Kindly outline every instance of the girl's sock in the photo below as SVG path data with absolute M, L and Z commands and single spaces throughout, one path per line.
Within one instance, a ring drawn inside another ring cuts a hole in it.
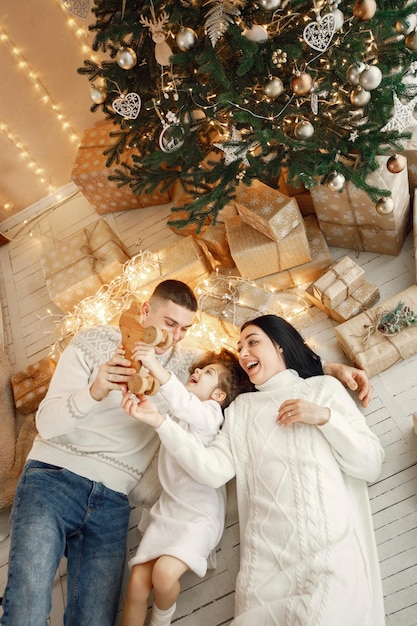
M 174 605 L 167 610 L 163 610 L 157 607 L 155 603 L 153 606 L 151 620 L 149 626 L 170 626 L 171 622 L 171 618 L 172 618 L 176 609 L 176 602 Z

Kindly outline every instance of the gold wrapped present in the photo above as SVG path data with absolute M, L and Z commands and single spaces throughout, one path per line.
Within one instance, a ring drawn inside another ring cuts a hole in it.
M 288 182 L 287 170 L 284 170 L 278 180 L 278 190 L 289 197 L 294 197 L 303 216 L 314 215 L 315 211 L 313 201 L 309 190 L 303 185 L 296 186 Z
M 407 129 L 407 132 L 411 132 L 411 138 L 403 141 L 403 150 L 400 154 L 406 157 L 407 161 L 407 168 L 409 181 L 409 185 L 411 190 L 415 189 L 417 186 L 417 127 L 415 126 Z
M 208 277 L 212 270 L 211 266 L 202 249 L 191 235 L 180 239 L 174 243 L 158 251 L 157 253 L 160 265 L 160 277 L 156 280 L 151 281 L 146 283 L 147 290 L 152 291 L 155 286 L 163 280 L 172 279 L 183 281 L 193 289 L 198 282 L 204 278 Z
M 380 296 L 379 289 L 376 285 L 367 280 L 363 280 L 359 287 L 348 297 L 338 305 L 333 308 L 328 306 L 319 298 L 317 298 L 312 285 L 305 290 L 305 294 L 312 303 L 327 314 L 332 319 L 339 323 L 342 323 L 368 309 L 378 301 Z
M 116 168 L 123 169 L 117 165 L 106 167 L 106 161 L 108 157 L 103 154 L 106 149 L 117 141 L 109 135 L 118 128 L 111 122 L 105 121 L 92 128 L 85 131 L 77 153 L 71 179 L 80 189 L 83 194 L 98 214 L 105 214 L 113 212 L 166 204 L 170 202 L 170 196 L 168 191 L 162 192 L 157 189 L 149 193 L 135 194 L 129 186 L 118 187 L 118 183 L 107 178 L 113 174 Z M 135 151 L 123 153 L 122 161 L 133 165 L 132 157 Z
M 365 278 L 365 271 L 348 256 L 345 256 L 330 266 L 328 270 L 316 281 L 312 285 L 312 290 L 315 298 L 322 302 L 327 308 L 332 309 L 348 298 L 360 285 Z
M 416 280 L 416 284 L 417 282 L 417 195 L 415 191 L 414 192 L 414 196 L 413 217 L 413 232 L 414 250 L 415 264 Z
M 47 287 L 51 300 L 65 312 L 71 312 L 78 303 L 86 297 L 95 294 L 102 285 L 108 283 L 121 272 L 123 264 L 130 258 L 120 240 L 104 219 L 103 219 L 60 242 L 51 249 L 44 252 L 40 260 Z
M 391 191 L 391 197 L 394 203 L 394 207 L 391 213 L 384 215 L 379 214 L 374 203 L 368 195 L 350 182 L 346 183 L 342 192 L 331 191 L 326 185 L 319 185 L 312 187 L 310 191 L 321 230 L 324 234 L 329 245 L 332 246 L 395 255 L 399 254 L 409 229 L 410 201 L 407 170 L 394 174 L 387 169 L 387 157 L 377 157 L 379 168 L 367 176 L 366 181 L 369 185 Z
M 195 235 L 196 239 L 210 261 L 213 268 L 220 266 L 227 268 L 234 268 L 235 264 L 231 254 L 228 240 L 226 232 L 226 227 L 224 223 L 218 222 L 214 225 L 213 224 L 200 235 Z
M 280 249 L 276 242 L 273 241 L 247 224 L 238 216 L 226 220 L 226 232 L 232 258 L 241 276 L 252 279 L 258 278 L 270 272 L 276 272 L 287 267 L 285 264 L 288 260 L 287 255 L 281 260 Z
M 294 287 L 310 283 L 319 278 L 331 263 L 331 255 L 325 238 L 319 227 L 315 216 L 309 215 L 304 218 L 308 242 L 312 259 L 311 261 L 275 274 L 271 274 L 255 280 L 256 284 L 270 290 L 282 291 Z
M 417 285 L 413 285 L 394 296 L 345 322 L 335 327 L 335 331 L 338 343 L 352 363 L 366 371 L 368 377 L 372 377 L 393 365 L 417 353 L 417 324 L 403 327 L 399 332 L 392 334 L 378 330 L 381 323 L 381 319 L 386 313 L 395 309 L 399 303 L 404 303 L 412 312 L 417 312 Z
M 55 363 L 48 357 L 46 357 L 11 376 L 11 380 L 16 408 L 25 414 L 29 414 L 36 411 L 41 401 L 46 395 L 52 375 L 55 369 Z
M 304 222 L 296 200 L 287 196 L 263 183 L 254 180 L 250 187 L 242 184 L 237 187 L 235 202 L 237 210 L 243 221 L 265 236 L 287 248 L 289 254 L 291 247 L 292 261 L 287 265 L 281 265 L 281 269 L 292 267 L 311 260 Z

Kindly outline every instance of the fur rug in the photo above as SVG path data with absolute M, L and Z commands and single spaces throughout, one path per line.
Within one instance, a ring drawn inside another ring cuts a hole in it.
M 31 447 L 36 433 L 35 418 L 34 414 L 22 416 L 17 415 L 15 407 L 11 382 L 11 368 L 5 351 L 0 345 L 0 475 L 0 511 L 11 506 L 17 483 L 27 456 Z

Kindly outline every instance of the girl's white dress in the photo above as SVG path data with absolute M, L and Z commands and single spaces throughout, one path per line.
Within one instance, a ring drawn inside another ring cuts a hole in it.
M 144 511 L 138 528 L 145 531 L 135 555 L 129 562 L 130 566 L 152 560 L 162 555 L 171 555 L 186 563 L 188 567 L 201 577 L 206 574 L 208 562 L 212 565 L 215 561 L 214 551 L 223 534 L 226 505 L 226 494 L 225 487 L 214 488 L 197 482 L 178 462 L 173 455 L 161 444 L 158 462 L 158 474 L 162 489 L 161 496 L 149 511 Z M 201 441 L 205 445 L 209 444 L 218 432 L 223 421 L 223 415 L 220 405 L 212 400 L 202 402 L 179 382 L 172 373 L 169 381 L 160 387 L 160 393 L 172 409 L 166 418 L 175 421 L 181 429 L 191 434 L 193 439 Z
M 224 425 L 214 442 L 206 448 L 196 445 L 168 419 L 157 430 L 164 446 L 176 454 L 181 463 L 200 481 L 215 487 L 236 476 L 241 542 L 241 557 L 235 597 L 235 626 L 385 626 L 383 598 L 366 481 L 375 481 L 380 474 L 384 453 L 378 439 L 370 430 L 355 403 L 339 381 L 329 376 L 319 376 L 303 380 L 294 370 L 284 370 L 259 387 L 258 391 L 240 395 L 226 411 Z M 331 409 L 330 421 L 322 427 L 299 423 L 284 428 L 276 423 L 278 410 L 284 400 L 302 398 Z

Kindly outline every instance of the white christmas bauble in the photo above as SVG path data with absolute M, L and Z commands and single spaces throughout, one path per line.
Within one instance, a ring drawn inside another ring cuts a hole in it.
M 409 34 L 407 35 L 405 40 L 405 44 L 408 49 L 412 51 L 417 51 L 417 31 L 415 30 Z
M 383 197 L 378 200 L 375 206 L 377 213 L 383 216 L 388 215 L 392 213 L 394 209 L 394 202 L 391 197 Z
M 396 31 L 405 35 L 409 34 L 416 28 L 417 24 L 417 18 L 415 14 L 411 14 L 398 20 L 395 25 Z
M 339 9 L 338 8 L 334 8 L 331 12 L 333 16 L 335 21 L 334 26 L 334 30 L 335 32 L 340 30 L 343 26 L 344 22 L 344 16 L 343 12 Z
M 90 99 L 96 104 L 101 104 L 105 101 L 106 97 L 106 93 L 101 89 L 93 85 L 92 84 L 90 91 Z
M 371 96 L 370 92 L 360 87 L 358 87 L 352 91 L 350 95 L 350 100 L 353 106 L 361 107 L 366 105 L 371 101 Z
M 176 36 L 176 43 L 179 49 L 184 52 L 192 49 L 195 45 L 197 41 L 197 35 L 193 29 L 185 27 L 180 29 Z
M 382 80 L 382 73 L 380 69 L 376 66 L 369 66 L 360 74 L 359 79 L 359 85 L 364 89 L 368 91 L 375 89 L 379 86 Z
M 297 139 L 302 140 L 306 140 L 310 138 L 314 135 L 314 126 L 307 120 L 302 120 L 297 123 L 294 130 L 294 134 Z
M 280 7 L 281 3 L 281 0 L 259 0 L 259 4 L 261 8 L 262 8 L 266 11 L 273 11 Z
M 346 180 L 344 176 L 341 173 L 334 171 L 328 177 L 326 182 L 327 186 L 330 190 L 338 192 L 342 190 L 344 186 Z
M 242 33 L 248 40 L 257 42 L 266 41 L 268 38 L 268 33 L 265 27 L 260 25 L 254 25 L 249 29 L 245 29 Z
M 366 67 L 365 63 L 359 62 L 360 63 L 355 63 L 349 66 L 346 76 L 349 83 L 355 86 L 359 84 L 359 78 L 360 74 L 364 71 Z
M 282 94 L 284 90 L 284 86 L 282 80 L 277 77 L 273 77 L 267 81 L 264 88 L 264 92 L 268 97 L 273 99 L 276 98 Z
M 136 54 L 134 50 L 130 48 L 123 48 L 117 52 L 116 57 L 116 62 L 121 68 L 125 70 L 129 70 L 133 68 L 136 64 L 137 58 Z

